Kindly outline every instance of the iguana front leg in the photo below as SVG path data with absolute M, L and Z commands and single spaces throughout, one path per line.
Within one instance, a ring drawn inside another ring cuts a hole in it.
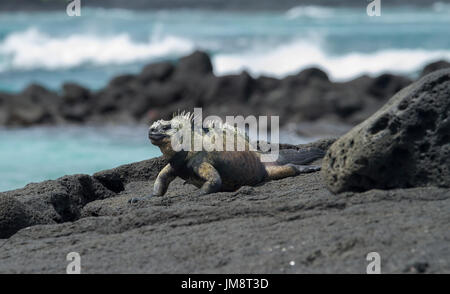
M 175 179 L 175 171 L 171 165 L 167 164 L 160 172 L 157 177 L 154 184 L 153 191 L 153 195 L 156 196 L 163 196 L 166 192 L 170 183 Z
M 167 164 L 159 173 L 153 187 L 153 194 L 142 197 L 135 197 L 129 200 L 128 202 L 130 203 L 134 203 L 143 200 L 151 198 L 153 196 L 163 196 L 166 192 L 170 183 L 175 179 L 175 171 L 171 165 Z
M 197 195 L 203 195 L 213 193 L 220 191 L 222 185 L 222 181 L 220 176 L 217 170 L 210 164 L 205 162 L 204 162 L 199 165 L 200 166 L 194 167 L 194 171 L 201 179 L 205 180 L 205 181 Z

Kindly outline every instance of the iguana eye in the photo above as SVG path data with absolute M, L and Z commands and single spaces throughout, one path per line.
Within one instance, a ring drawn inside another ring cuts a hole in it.
M 171 125 L 165 125 L 161 128 L 164 130 L 168 130 L 171 129 Z

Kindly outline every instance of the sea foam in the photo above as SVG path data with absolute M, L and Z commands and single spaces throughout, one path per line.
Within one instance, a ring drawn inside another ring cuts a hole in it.
M 172 59 L 186 55 L 199 48 L 198 40 L 163 33 L 156 25 L 155 29 L 147 41 L 136 41 L 126 33 L 122 33 L 110 36 L 89 34 L 73 34 L 66 36 L 51 36 L 35 28 L 30 28 L 24 31 L 16 32 L 10 34 L 0 42 L 0 72 L 33 70 L 37 69 L 54 70 L 63 70 L 79 67 L 87 64 L 96 66 L 121 65 L 137 62 L 148 63 L 160 59 Z M 388 49 L 369 52 L 349 52 L 338 54 L 326 51 L 327 45 L 323 38 L 310 36 L 283 43 L 278 46 L 265 46 L 260 42 L 256 45 L 251 45 L 237 52 L 232 53 L 217 51 L 212 56 L 215 73 L 221 75 L 236 73 L 245 70 L 255 76 L 263 74 L 280 78 L 312 66 L 320 67 L 328 73 L 331 79 L 338 81 L 347 80 L 363 74 L 376 75 L 385 72 L 404 74 L 416 73 L 426 64 L 439 59 L 450 59 L 450 49 Z
M 386 72 L 405 74 L 410 74 L 418 71 L 426 64 L 439 59 L 450 59 L 450 50 L 397 49 L 389 49 L 366 53 L 355 52 L 338 55 L 327 53 L 320 41 L 299 40 L 264 51 L 257 49 L 237 54 L 220 54 L 214 57 L 213 61 L 216 74 L 220 75 L 236 73 L 245 70 L 254 76 L 265 75 L 280 77 L 296 73 L 300 70 L 313 66 L 321 68 L 329 74 L 331 79 L 339 81 L 347 80 L 363 74 L 375 75 Z
M 123 33 L 112 36 L 99 36 L 84 34 L 74 34 L 64 37 L 52 37 L 34 28 L 30 28 L 24 31 L 10 34 L 0 43 L 0 56 L 4 57 L 0 65 L 0 70 L 59 69 L 71 68 L 85 64 L 103 65 L 118 64 L 124 64 L 139 61 L 165 57 L 173 55 L 178 56 L 190 53 L 194 47 L 193 43 L 188 40 L 179 37 L 167 35 L 157 39 L 150 36 L 148 42 L 139 42 L 132 40 L 128 34 Z
M 296 6 L 288 10 L 285 14 L 286 18 L 290 19 L 294 19 L 302 17 L 313 18 L 318 18 L 318 19 L 331 17 L 333 15 L 334 9 L 329 7 L 316 6 L 312 5 L 306 5 L 304 6 Z

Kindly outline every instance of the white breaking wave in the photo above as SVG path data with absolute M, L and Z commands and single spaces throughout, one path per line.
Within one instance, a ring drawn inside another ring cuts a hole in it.
M 193 40 L 163 34 L 158 24 L 147 42 L 137 42 L 131 39 L 128 34 L 120 34 L 113 36 L 100 36 L 85 34 L 75 34 L 64 37 L 52 37 L 35 29 L 29 29 L 25 31 L 13 33 L 0 42 L 0 71 L 44 69 L 53 70 L 74 68 L 85 64 L 102 65 L 127 64 L 138 61 L 149 62 L 154 59 L 179 57 L 189 54 L 197 47 Z M 326 52 L 324 44 L 317 36 L 308 36 L 307 38 L 274 47 L 269 46 L 265 50 L 260 42 L 258 46 L 236 53 L 219 53 L 212 57 L 215 73 L 219 75 L 237 73 L 245 69 L 255 77 L 262 74 L 281 78 L 312 66 L 320 67 L 328 73 L 331 79 L 339 81 L 351 79 L 362 74 L 376 75 L 385 72 L 390 72 L 404 74 L 414 73 L 426 64 L 439 59 L 450 59 L 450 50 L 400 49 L 392 49 L 366 53 L 353 52 L 340 55 L 334 55 Z
M 59 69 L 70 68 L 86 64 L 104 65 L 111 64 L 125 64 L 141 60 L 145 60 L 164 57 L 173 55 L 180 56 L 190 53 L 194 48 L 194 44 L 188 40 L 173 36 L 163 36 L 158 38 L 150 37 L 148 42 L 137 42 L 132 40 L 128 34 L 120 34 L 113 36 L 109 36 L 101 37 L 92 35 L 76 34 L 65 37 L 52 37 L 33 28 L 25 31 L 14 33 L 6 37 L 0 44 L 0 56 L 4 60 L 0 66 L 0 70 L 9 70 L 13 69 L 26 70 L 39 68 L 52 69 Z
M 278 77 L 283 77 L 289 74 L 294 74 L 305 68 L 314 66 L 322 68 L 329 74 L 331 79 L 339 81 L 347 80 L 362 74 L 376 75 L 385 72 L 408 74 L 415 72 L 421 68 L 426 64 L 441 59 L 450 59 L 450 50 L 437 50 L 433 51 L 418 49 L 392 49 L 379 51 L 371 53 L 349 53 L 342 55 L 331 55 L 325 52 L 320 43 L 302 40 L 283 45 L 266 52 L 256 51 L 257 50 L 236 54 L 221 54 L 214 57 L 213 62 L 216 74 L 220 75 L 236 73 L 245 70 L 256 77 L 261 74 Z
M 308 6 L 297 6 L 290 9 L 285 13 L 286 18 L 290 19 L 294 19 L 302 17 L 315 18 L 327 18 L 332 16 L 334 11 L 334 9 L 328 7 L 324 7 L 311 5 L 306 5 Z

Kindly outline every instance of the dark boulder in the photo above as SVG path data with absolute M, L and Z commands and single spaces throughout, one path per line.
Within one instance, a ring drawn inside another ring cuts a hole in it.
M 10 101 L 9 116 L 7 124 L 14 126 L 28 126 L 40 124 L 51 124 L 60 122 L 59 116 L 58 105 L 60 102 L 60 97 L 55 93 L 39 85 L 32 84 L 19 93 L 12 99 Z
M 326 82 L 329 82 L 329 79 L 327 74 L 322 70 L 318 68 L 312 67 L 314 68 L 308 68 L 298 73 L 297 77 L 300 81 L 301 80 L 305 81 L 318 80 Z
M 27 87 L 21 92 L 21 96 L 25 99 L 28 100 L 33 103 L 40 103 L 47 104 L 55 101 L 59 97 L 53 92 L 40 85 L 36 84 L 32 84 Z
M 94 98 L 92 103 L 88 103 L 93 107 L 93 112 L 100 116 L 104 115 L 109 116 L 112 114 L 122 115 L 124 117 L 131 116 L 130 111 L 136 101 L 146 97 L 143 95 L 145 92 L 145 87 L 139 83 L 137 79 L 123 76 L 124 81 L 114 81 L 107 87 L 94 94 Z
M 129 104 L 129 109 L 132 115 L 138 120 L 142 119 L 148 112 L 157 108 L 161 107 L 168 108 L 166 107 L 172 108 L 174 102 L 180 100 L 185 92 L 183 86 L 175 82 L 171 83 L 162 83 L 157 81 L 153 81 L 139 92 L 135 95 L 134 99 L 130 99 Z
M 352 191 L 360 191 L 378 188 L 384 189 L 404 187 L 435 186 L 450 187 L 450 69 L 433 72 L 398 93 L 389 100 L 386 105 L 365 121 L 351 130 L 332 145 L 324 159 L 322 170 L 323 177 L 329 189 L 334 192 Z
M 157 81 L 161 82 L 164 81 L 170 77 L 174 71 L 175 68 L 173 64 L 169 62 L 159 62 L 161 63 L 156 63 L 150 64 L 144 67 L 140 74 L 138 76 L 139 81 L 144 84 L 147 84 L 153 81 Z
M 63 85 L 63 93 L 62 93 L 60 110 L 61 114 L 66 120 L 71 121 L 78 122 L 82 122 L 91 114 L 92 108 L 90 104 L 91 94 L 89 90 L 77 84 L 73 83 L 67 83 Z
M 21 189 L 2 193 L 0 198 L 7 197 L 13 197 L 33 213 L 29 218 L 28 225 L 45 224 L 59 223 L 69 221 L 73 221 L 79 218 L 81 214 L 81 209 L 88 203 L 97 199 L 103 199 L 112 197 L 116 195 L 114 191 L 103 185 L 102 182 L 88 175 L 72 175 L 62 177 L 56 180 L 50 180 L 39 183 L 33 183 L 28 185 Z
M 180 59 L 176 67 L 177 74 L 191 74 L 202 75 L 211 74 L 213 70 L 212 64 L 209 56 L 207 53 L 200 51 L 196 51 L 191 54 L 187 56 Z
M 308 68 L 301 71 L 297 74 L 288 76 L 282 80 L 282 87 L 286 87 L 292 89 L 300 89 L 311 85 L 315 86 L 320 85 L 326 85 L 330 83 L 329 79 L 326 73 L 320 69 L 316 68 Z
M 0 239 L 7 238 L 17 232 L 17 231 L 30 225 L 31 215 L 24 204 L 10 196 L 2 196 L 0 199 Z
M 347 88 L 340 90 L 332 90 L 327 92 L 324 96 L 324 100 L 323 104 L 331 106 L 330 112 L 334 114 L 343 119 L 345 119 L 355 113 L 363 109 L 366 102 L 356 93 Z
M 421 76 L 424 76 L 434 71 L 442 69 L 449 68 L 450 66 L 450 62 L 449 62 L 445 60 L 441 60 L 431 63 L 424 67 L 424 68 L 422 71 Z
M 411 80 L 407 79 L 407 78 L 390 74 L 383 74 L 378 77 L 374 79 L 367 89 L 368 93 L 378 99 L 386 100 L 403 88 L 410 84 Z
M 65 103 L 72 103 L 83 102 L 88 100 L 91 98 L 91 94 L 89 90 L 77 84 L 73 83 L 65 83 L 62 88 L 63 89 L 62 98 Z
M 245 103 L 249 98 L 253 90 L 254 84 L 254 79 L 245 71 L 238 75 L 228 75 L 210 79 L 210 82 L 207 88 L 204 98 L 205 103 L 228 103 L 232 101 L 237 101 Z
M 136 79 L 136 75 L 132 74 L 123 74 L 125 75 L 120 75 L 115 77 L 110 81 L 108 86 L 111 87 L 122 87 L 127 85 L 130 83 L 135 81 Z
M 255 90 L 258 90 L 261 94 L 267 93 L 276 89 L 280 86 L 280 80 L 272 77 L 262 76 L 261 76 L 255 79 Z
M 13 95 L 8 94 L 4 93 L 0 93 L 0 126 L 2 126 L 9 125 L 11 109 L 10 111 L 10 104 L 12 99 L 14 99 Z
M 131 181 L 147 181 L 155 179 L 160 170 L 168 163 L 163 157 L 155 158 L 121 166 L 113 169 L 107 170 L 102 171 L 94 174 L 93 177 L 100 182 L 110 189 L 117 192 L 121 190 L 125 185 Z
M 175 83 L 167 83 L 153 82 L 147 87 L 143 90 L 143 93 L 146 97 L 146 99 L 150 100 L 152 106 L 163 106 L 168 105 L 182 98 L 183 90 L 182 85 Z

